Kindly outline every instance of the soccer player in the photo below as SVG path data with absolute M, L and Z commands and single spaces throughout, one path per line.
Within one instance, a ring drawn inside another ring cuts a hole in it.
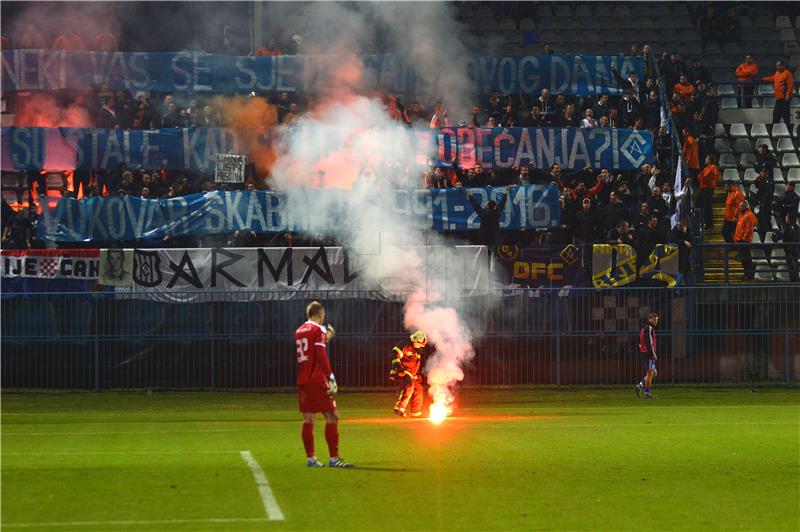
M 635 386 L 635 391 L 638 397 L 642 396 L 640 391 L 645 390 L 645 398 L 649 399 L 652 398 L 651 391 L 652 382 L 657 374 L 656 365 L 657 358 L 656 349 L 656 338 L 655 327 L 658 325 L 659 317 L 658 313 L 651 313 L 648 318 L 647 324 L 640 330 L 639 341 L 639 351 L 644 360 L 645 377 Z
M 404 418 L 407 414 L 406 409 L 410 407 L 410 416 L 415 417 L 421 417 L 423 407 L 424 395 L 420 371 L 423 357 L 427 356 L 428 352 L 426 335 L 423 331 L 419 330 L 411 334 L 409 340 L 404 341 L 393 348 L 392 368 L 390 372 L 389 380 L 400 385 L 399 397 L 394 407 L 395 414 Z
M 306 308 L 308 320 L 299 327 L 294 335 L 297 359 L 299 367 L 297 382 L 298 387 L 299 409 L 303 416 L 302 439 L 307 457 L 307 467 L 324 467 L 323 463 L 317 460 L 314 449 L 314 422 L 316 413 L 322 413 L 326 419 L 325 436 L 330 456 L 329 467 L 354 467 L 339 456 L 338 418 L 335 399 L 338 387 L 328 359 L 326 345 L 335 335 L 333 327 L 323 325 L 325 318 L 325 309 L 321 303 L 313 301 Z

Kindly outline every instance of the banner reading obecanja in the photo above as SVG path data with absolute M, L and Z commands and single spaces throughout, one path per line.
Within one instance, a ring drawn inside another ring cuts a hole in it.
M 596 128 L 453 128 L 409 130 L 398 127 L 397 138 L 383 138 L 388 157 L 395 143 L 402 143 L 415 153 L 415 160 L 438 166 L 458 165 L 463 168 L 471 168 L 479 162 L 487 169 L 509 169 L 533 163 L 541 169 L 558 163 L 565 168 L 581 168 L 585 167 L 632 170 L 653 161 L 653 139 L 650 131 Z M 233 130 L 222 128 L 197 128 L 142 130 L 65 128 L 31 128 L 14 127 L 1 129 L 3 171 L 116 169 L 122 163 L 133 169 L 155 170 L 164 167 L 168 169 L 210 172 L 216 168 L 217 156 L 221 154 L 243 154 L 244 145 Z M 337 131 L 310 129 L 297 131 L 298 139 L 306 136 L 319 144 L 326 142 L 324 135 L 336 135 Z M 258 139 L 267 150 L 272 139 Z

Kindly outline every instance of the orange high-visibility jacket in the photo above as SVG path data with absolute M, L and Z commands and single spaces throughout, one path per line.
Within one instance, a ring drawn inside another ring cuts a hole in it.
M 787 68 L 782 72 L 776 71 L 772 76 L 768 76 L 763 78 L 764 81 L 773 81 L 775 96 L 776 100 L 791 100 L 793 94 L 795 90 L 794 80 L 792 74 Z
M 735 242 L 751 243 L 753 238 L 753 234 L 756 224 L 756 217 L 752 210 L 748 209 L 740 215 L 735 231 L 734 238 Z

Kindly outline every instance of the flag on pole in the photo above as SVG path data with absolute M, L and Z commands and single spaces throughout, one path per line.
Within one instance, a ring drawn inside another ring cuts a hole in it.
M 676 211 L 671 218 L 671 228 L 675 227 L 680 219 L 682 214 L 682 209 L 683 201 L 687 191 L 684 189 L 682 181 L 682 168 L 683 162 L 680 154 L 677 163 L 677 170 L 675 178 L 675 183 L 673 191 L 676 202 Z

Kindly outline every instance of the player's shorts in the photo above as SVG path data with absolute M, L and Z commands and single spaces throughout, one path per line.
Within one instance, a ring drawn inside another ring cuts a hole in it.
M 656 362 L 658 362 L 654 359 L 651 359 L 647 358 L 649 359 L 644 359 L 643 363 L 645 372 L 651 371 L 655 371 L 656 369 Z
M 326 384 L 307 384 L 298 386 L 299 411 L 302 413 L 317 413 L 334 412 L 336 409 L 336 403 L 334 398 L 328 396 L 328 389 Z

